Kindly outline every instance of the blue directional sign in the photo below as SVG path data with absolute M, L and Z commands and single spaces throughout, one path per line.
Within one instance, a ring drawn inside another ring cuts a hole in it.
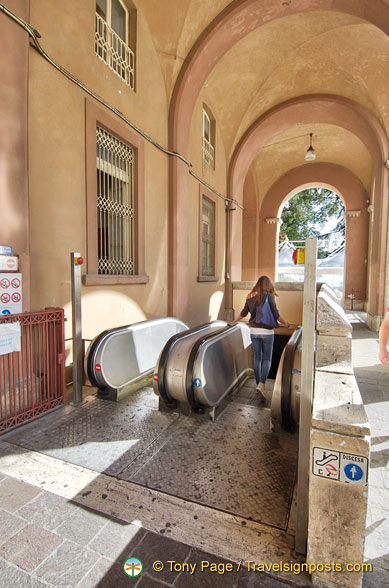
M 196 378 L 193 383 L 195 387 L 201 387 L 202 384 L 201 379 L 197 378 Z
M 344 472 L 348 479 L 355 481 L 357 481 L 361 479 L 363 475 L 363 471 L 362 468 L 355 464 L 351 463 L 345 466 L 344 471 Z

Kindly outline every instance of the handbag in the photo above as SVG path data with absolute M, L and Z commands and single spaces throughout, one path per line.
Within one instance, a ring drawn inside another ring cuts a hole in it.
M 266 294 L 264 301 L 259 305 L 257 306 L 256 311 L 256 323 L 260 323 L 263 327 L 269 329 L 273 329 L 279 327 L 278 321 L 274 317 L 270 304 L 268 300 L 268 294 Z

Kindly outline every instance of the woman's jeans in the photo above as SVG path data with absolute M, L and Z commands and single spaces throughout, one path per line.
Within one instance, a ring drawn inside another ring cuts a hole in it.
M 269 373 L 271 365 L 274 339 L 274 333 L 267 335 L 251 335 L 251 339 L 254 353 L 254 371 L 257 385 L 260 382 L 265 383 Z

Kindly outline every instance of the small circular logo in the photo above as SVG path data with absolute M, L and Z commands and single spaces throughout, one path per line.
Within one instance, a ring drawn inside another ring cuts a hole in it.
M 125 574 L 131 577 L 135 577 L 141 574 L 142 570 L 143 570 L 143 566 L 142 562 L 138 559 L 134 557 L 132 557 L 127 559 L 124 563 L 123 568 Z

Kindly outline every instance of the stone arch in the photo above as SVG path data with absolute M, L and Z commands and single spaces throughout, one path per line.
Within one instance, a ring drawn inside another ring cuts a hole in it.
M 351 100 L 340 96 L 324 95 L 312 95 L 289 100 L 264 113 L 247 131 L 237 146 L 231 160 L 228 175 L 228 194 L 241 202 L 243 197 L 243 184 L 249 168 L 260 149 L 275 136 L 298 124 L 315 123 L 332 124 L 350 131 L 362 141 L 368 150 L 372 159 L 374 180 L 372 194 L 372 200 L 375 210 L 371 244 L 371 253 L 369 279 L 369 292 L 375 292 L 374 296 L 370 297 L 368 311 L 375 316 L 383 314 L 384 306 L 386 259 L 388 221 L 388 175 L 383 163 L 388 157 L 389 150 L 387 137 L 378 120 L 368 110 Z M 242 233 L 242 216 L 238 210 L 235 214 L 231 231 L 231 279 L 240 280 L 241 252 L 240 237 Z M 227 283 L 226 290 L 226 301 L 230 300 L 228 290 L 231 286 Z M 304 168 L 309 168 L 313 164 L 305 164 Z
M 317 186 L 321 186 L 331 189 L 341 197 L 345 205 L 346 219 L 346 245 L 344 286 L 345 298 L 353 291 L 360 300 L 366 300 L 366 277 L 368 249 L 368 235 L 369 219 L 367 195 L 362 183 L 348 170 L 340 166 L 329 163 L 314 163 L 294 168 L 277 180 L 271 187 L 264 198 L 259 215 L 260 229 L 259 233 L 258 268 L 257 275 L 264 274 L 271 276 L 274 280 L 278 237 L 277 224 L 267 224 L 265 218 L 277 218 L 284 203 L 297 193 L 306 188 Z
M 225 8 L 204 31 L 194 45 L 183 65 L 174 88 L 169 113 L 169 141 L 170 149 L 188 157 L 190 123 L 196 99 L 205 80 L 214 66 L 233 45 L 250 32 L 268 22 L 292 14 L 309 10 L 329 10 L 347 13 L 361 18 L 387 33 L 389 32 L 389 6 L 382 0 L 355 0 L 349 3 L 342 0 L 301 0 L 297 3 L 282 2 L 275 4 L 273 0 L 238 0 Z M 169 314 L 185 317 L 188 298 L 188 259 L 187 222 L 188 176 L 186 164 L 176 158 L 170 158 L 169 168 L 170 186 L 169 217 Z

